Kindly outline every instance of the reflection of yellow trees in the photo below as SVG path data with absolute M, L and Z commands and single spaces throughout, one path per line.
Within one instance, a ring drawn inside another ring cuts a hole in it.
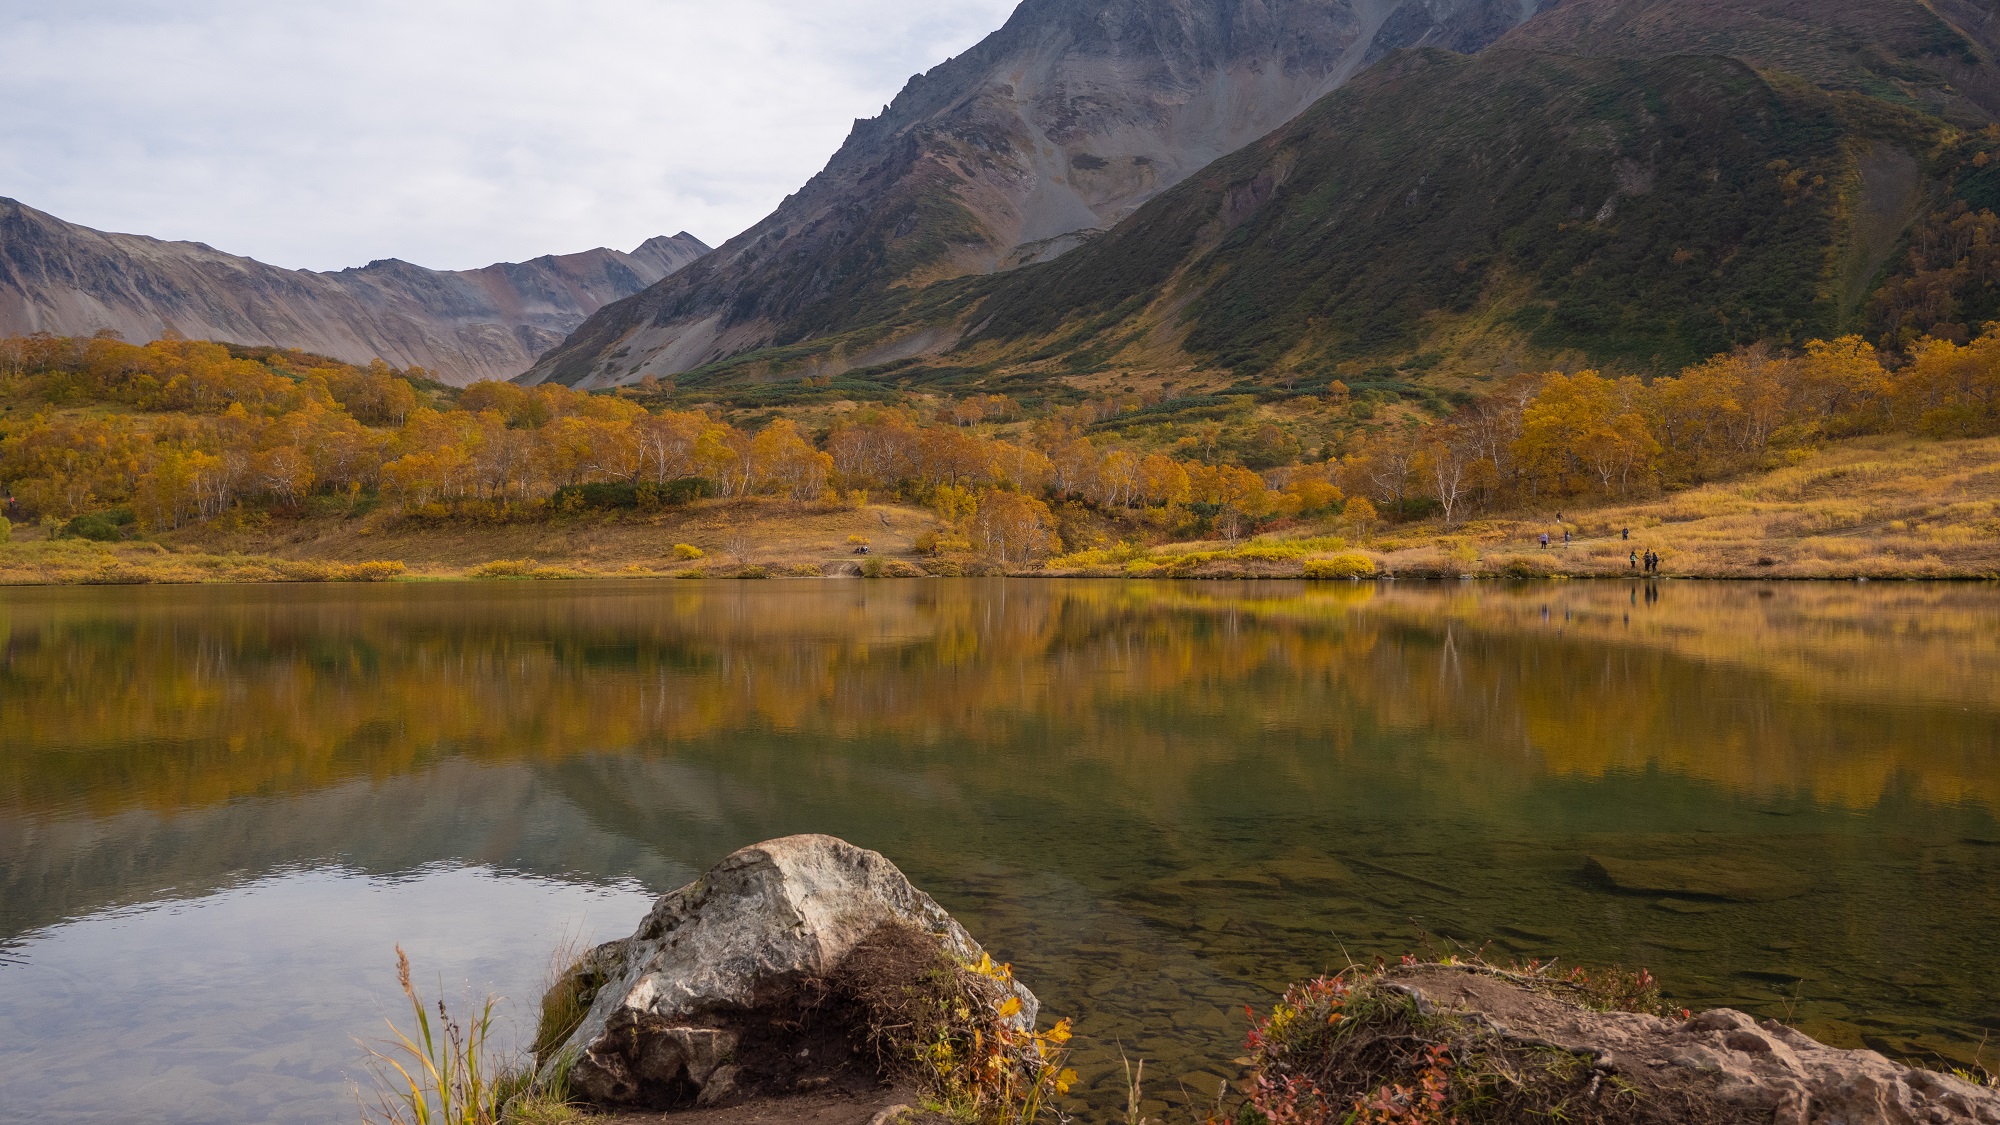
M 1822 801 L 1864 807 L 1897 790 L 1938 802 L 1974 800 L 2000 808 L 2000 761 L 1993 757 L 2000 726 L 1992 685 L 2000 676 L 2000 600 L 1984 589 L 1954 587 L 1756 586 L 1672 584 L 1658 605 L 1638 601 L 1633 587 L 1623 584 L 1492 590 L 1441 597 L 1402 593 L 1376 601 L 1372 614 L 1452 637 L 1452 652 L 1437 654 L 1440 688 L 1455 700 L 1460 722 L 1534 748 L 1552 770 L 1589 776 L 1654 767 L 1756 793 L 1806 791 Z
M 1172 798 L 1201 770 L 1256 758 L 1263 769 L 1307 770 L 1369 729 L 1443 756 L 1444 775 L 1526 785 L 1542 772 L 1591 777 L 1652 767 L 1751 793 L 1807 792 L 1827 802 L 1866 806 L 1890 792 L 2000 807 L 1993 684 L 2000 669 L 1999 599 L 1978 589 L 1743 588 L 1675 586 L 1659 605 L 1632 604 L 1625 585 L 1504 590 L 1115 583 L 658 588 L 581 591 L 438 589 L 172 592 L 107 601 L 104 594 L 48 591 L 15 598 L 0 687 L 0 770 L 12 808 L 170 809 L 411 771 L 442 755 L 532 759 L 752 734 L 900 744 L 907 753 L 953 753 L 949 766 L 985 772 L 1014 764 L 985 750 L 1027 748 L 1098 764 L 1123 791 Z

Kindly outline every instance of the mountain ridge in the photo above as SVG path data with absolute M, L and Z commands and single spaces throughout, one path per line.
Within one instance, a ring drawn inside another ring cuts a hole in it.
M 421 366 L 454 384 L 514 377 L 602 305 L 640 290 L 697 260 L 709 247 L 687 233 L 651 238 L 629 253 L 602 248 L 462 271 L 436 271 L 392 258 L 332 272 L 283 269 L 199 243 L 99 231 L 63 220 L 12 199 L 0 198 L 0 334 L 88 335 L 106 328 L 138 343 L 172 332 L 240 344 L 292 348 L 363 364 L 378 357 L 398 367 Z
M 1471 57 L 1425 46 L 1389 57 L 1280 128 L 1162 193 L 1106 234 L 1054 262 L 914 292 L 843 334 L 737 356 L 688 374 L 685 386 L 746 385 L 863 368 L 909 381 L 1024 391 L 1056 381 L 1082 387 L 1140 375 L 1205 385 L 1268 377 L 1307 387 L 1334 379 L 1400 380 L 1439 366 L 1470 376 L 1551 366 L 1657 371 L 1744 343 L 1794 344 L 1812 335 L 1856 330 L 1870 323 L 1871 296 L 1896 272 L 1921 211 L 1969 185 L 1990 196 L 1999 95 L 1988 19 L 1977 37 L 1918 0 L 1747 0 L 1565 0 Z M 1960 336 L 1987 304 L 1974 294 L 1916 317 Z
M 1477 48 L 1540 7 L 1540 0 L 1171 0 L 1026 0 L 994 35 L 910 82 L 878 118 L 860 121 L 824 169 L 769 216 L 684 275 L 599 311 L 522 379 L 592 387 L 675 373 L 756 348 L 804 341 L 852 324 L 899 289 L 1048 260 L 1091 238 L 1208 163 L 1270 132 L 1363 68 L 1374 52 L 1431 40 Z

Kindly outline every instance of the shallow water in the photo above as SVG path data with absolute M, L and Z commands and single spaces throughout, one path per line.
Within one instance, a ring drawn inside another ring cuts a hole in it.
M 1059 1013 L 1077 1016 L 1087 1106 L 1123 1101 L 1117 1051 L 1148 1060 L 1149 1098 L 1206 1098 L 1239 1048 L 1245 1002 L 1261 1007 L 1288 978 L 1431 945 L 1650 967 L 1684 1005 L 1729 1004 L 1793 1021 L 1831 1042 L 1969 1062 L 2000 1012 L 2000 589 L 1973 586 L 1720 584 L 1324 585 L 990 581 L 498 585 L 0 590 L 0 1100 L 9 1121 L 354 1121 L 360 1047 L 397 1008 L 393 945 L 451 994 L 501 992 L 522 1025 L 553 945 L 628 933 L 647 902 L 741 844 L 793 831 L 828 831 L 885 852 L 953 911 Z

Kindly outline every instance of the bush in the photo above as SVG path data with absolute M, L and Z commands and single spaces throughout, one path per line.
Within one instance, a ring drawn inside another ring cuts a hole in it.
M 712 498 L 719 494 L 714 482 L 702 477 L 683 477 L 669 482 L 659 489 L 659 502 L 670 506 L 685 505 L 700 499 Z
M 408 571 L 405 563 L 395 560 L 374 560 L 335 566 L 330 575 L 332 581 L 371 582 L 386 581 L 407 575 Z
M 474 567 L 466 572 L 466 577 L 483 579 L 500 578 L 555 579 L 578 577 L 577 573 L 562 568 L 544 565 L 533 559 L 495 560 Z
M 558 512 L 630 510 L 663 506 L 683 506 L 696 500 L 715 496 L 717 491 L 713 482 L 701 477 L 684 477 L 663 484 L 620 482 L 592 482 L 559 488 L 551 499 Z
M 126 538 L 136 523 L 136 518 L 130 510 L 119 509 L 77 516 L 64 525 L 61 531 L 61 537 L 78 538 L 99 542 L 113 542 Z
M 1377 567 L 1371 557 L 1358 553 L 1351 552 L 1322 559 L 1309 559 L 1304 563 L 1305 577 L 1312 579 L 1357 579 L 1375 576 Z
M 1551 573 L 1551 568 L 1541 560 L 1528 557 L 1513 557 L 1500 566 L 1500 573 L 1506 577 L 1518 579 L 1535 579 L 1548 577 Z
M 673 553 L 677 559 L 685 561 L 696 561 L 705 557 L 705 552 L 701 549 L 690 544 L 681 543 L 673 545 Z

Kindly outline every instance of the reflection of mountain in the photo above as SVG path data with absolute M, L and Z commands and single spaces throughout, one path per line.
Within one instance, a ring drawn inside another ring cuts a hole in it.
M 677 886 L 692 874 L 693 866 L 676 861 L 678 853 L 600 829 L 535 766 L 491 768 L 451 759 L 430 768 L 377 781 L 353 780 L 295 793 L 248 798 L 172 815 L 135 809 L 106 816 L 42 817 L 0 813 L 0 935 L 18 934 L 66 918 L 167 897 L 192 897 L 291 866 L 337 865 L 383 876 L 439 861 L 462 861 L 551 876 L 592 880 L 630 878 L 654 888 Z
M 675 886 L 741 843 L 798 830 L 829 831 L 884 850 L 1034 981 L 1055 1010 L 1087 1018 L 1086 1072 L 1109 1083 L 1116 1072 L 1112 1036 L 1173 1067 L 1227 1056 L 1235 1026 L 1216 1014 L 1340 958 L 1404 950 L 1413 922 L 1471 944 L 1497 937 L 1508 951 L 1650 964 L 1691 1000 L 1770 1007 L 1760 987 L 1729 976 L 1743 966 L 1804 965 L 1837 981 L 1844 1000 L 1903 1034 L 1912 1026 L 1912 998 L 1868 973 L 1887 951 L 1928 975 L 1917 1027 L 1947 1029 L 1946 1048 L 1964 1039 L 1969 1006 L 1995 986 L 1990 961 L 1966 958 L 2000 930 L 2000 858 L 1990 817 L 1888 794 L 1862 817 L 1784 795 L 1744 794 L 1658 770 L 1575 780 L 1541 770 L 1511 728 L 1464 733 L 1409 721 L 1353 691 L 1415 693 L 1454 674 L 1451 651 L 1472 664 L 1534 659 L 1460 634 L 1447 647 L 1407 634 L 1380 636 L 1357 665 L 1311 664 L 1323 651 L 1295 649 L 1307 673 L 1289 694 L 1271 690 L 1272 671 L 1191 689 L 1197 695 L 1250 693 L 1250 709 L 1323 711 L 1342 718 L 1321 728 L 1220 721 L 1206 699 L 1131 722 L 1132 701 L 1110 698 L 1092 734 L 1051 717 L 989 740 L 836 738 L 745 723 L 710 735 L 627 749 L 582 747 L 557 759 L 480 763 L 448 753 L 380 778 L 283 789 L 175 812 L 0 812 L 0 937 L 120 905 L 192 896 L 289 867 L 337 866 L 383 877 L 449 861 L 586 881 L 632 878 L 655 890 Z M 1583 857 L 1594 853 L 1700 865 L 1714 859 L 1807 875 L 1769 900 L 1697 904 L 1699 915 L 1663 912 L 1583 878 Z M 1618 656 L 1597 646 L 1586 663 L 1541 665 L 1550 678 L 1580 679 Z M 1854 1043 L 1865 1032 L 1821 1010 L 1819 1031 Z M 1281 648 L 1287 639 L 1238 619 L 1239 633 Z M 1463 690 L 1504 694 L 1519 685 L 1475 680 Z M 1370 662 L 1379 675 L 1357 686 L 1352 675 Z M 1774 960 L 1765 943 L 1800 952 Z

